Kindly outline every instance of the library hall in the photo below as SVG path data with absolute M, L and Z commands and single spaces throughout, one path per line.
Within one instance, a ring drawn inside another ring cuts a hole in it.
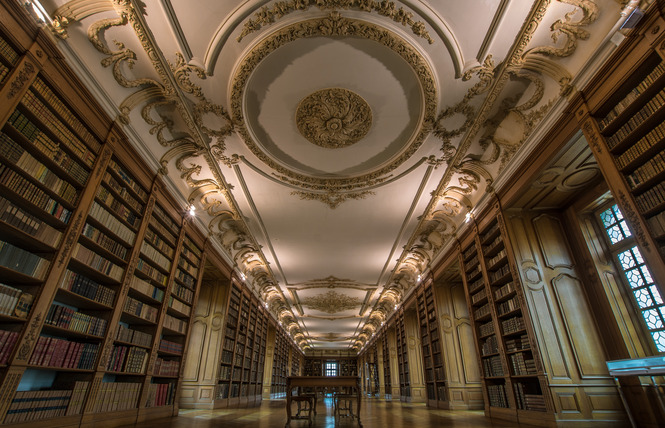
M 665 428 L 665 0 L 1 0 L 0 5 L 0 428 L 245 428 L 505 428 L 514 427 Z

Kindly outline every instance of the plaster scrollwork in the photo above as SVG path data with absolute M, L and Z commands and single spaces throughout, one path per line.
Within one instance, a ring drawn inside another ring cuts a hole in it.
M 370 0 L 285 0 L 275 2 L 272 7 L 264 6 L 250 19 L 246 21 L 236 41 L 241 42 L 245 37 L 261 29 L 294 12 L 307 10 L 312 6 L 324 11 L 347 10 L 357 10 L 363 12 L 375 12 L 382 16 L 389 18 L 395 22 L 411 28 L 413 34 L 426 40 L 430 44 L 434 44 L 433 40 L 427 31 L 424 23 L 413 19 L 413 13 L 397 7 L 394 2 L 385 0 L 380 1 Z
M 528 55 L 537 53 L 549 56 L 564 57 L 570 56 L 577 48 L 578 44 L 578 40 L 587 40 L 591 34 L 583 28 L 594 22 L 597 18 L 599 10 L 594 0 L 558 0 L 562 3 L 568 4 L 577 7 L 572 11 L 565 14 L 564 18 L 554 22 L 551 27 L 553 42 L 558 43 L 560 39 L 564 39 L 563 46 L 558 47 L 554 46 L 543 46 L 534 48 L 528 51 Z M 577 20 L 573 20 L 578 15 L 578 11 L 581 11 L 581 18 Z
M 334 290 L 329 290 L 328 292 L 321 294 L 305 298 L 301 300 L 302 305 L 318 311 L 333 314 L 357 308 L 361 305 L 362 301 L 358 298 L 335 292 Z
M 291 195 L 297 196 L 302 200 L 318 201 L 328 205 L 331 209 L 335 209 L 341 204 L 349 200 L 362 200 L 376 193 L 372 191 L 367 191 L 344 193 L 330 191 L 327 193 L 317 193 L 301 191 L 292 191 Z

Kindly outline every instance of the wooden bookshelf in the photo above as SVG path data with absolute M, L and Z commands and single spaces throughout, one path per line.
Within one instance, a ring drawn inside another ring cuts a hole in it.
M 83 87 L 63 65 L 56 50 L 45 37 L 32 44 L 19 6 L 0 5 L 0 91 L 7 101 L 0 106 L 0 243 L 0 293 L 6 303 L 0 309 L 0 390 L 5 398 L 0 406 L 0 421 L 9 426 L 30 420 L 31 426 L 116 426 L 176 414 L 181 375 L 203 263 L 205 237 L 192 226 L 152 171 L 131 148 L 123 134 L 92 100 Z M 39 410 L 46 400 L 60 403 L 48 411 Z
M 405 324 L 405 316 L 403 308 L 399 308 L 394 317 L 394 324 L 396 335 L 397 356 L 400 394 L 400 401 L 411 401 L 410 375 L 407 338 Z
M 391 377 L 390 354 L 390 350 L 387 329 L 384 328 L 379 334 L 379 340 L 381 344 L 382 350 L 383 373 L 384 381 L 384 396 L 387 400 L 392 398 L 392 384 Z
M 448 401 L 448 395 L 446 387 L 445 372 L 443 364 L 443 351 L 435 300 L 434 290 L 431 281 L 427 281 L 417 290 L 416 301 L 416 306 L 418 317 L 423 360 L 423 369 L 425 378 L 426 390 L 428 405 L 436 407 L 440 405 L 445 406 Z
M 289 362 L 290 342 L 286 334 L 280 327 L 276 329 L 272 374 L 271 387 L 271 398 L 283 398 L 286 394 L 286 379 L 289 375 Z
M 249 292 L 238 280 L 234 278 L 231 285 L 227 309 L 227 315 L 224 330 L 216 399 L 214 407 L 234 407 L 242 405 L 260 405 L 262 391 L 269 317 L 263 306 L 254 295 Z
M 485 415 L 502 419 L 530 421 L 540 419 L 542 423 L 553 422 L 553 407 L 529 318 L 519 279 L 514 273 L 513 258 L 502 215 L 497 204 L 493 210 L 485 215 L 479 225 L 462 242 L 460 258 L 470 315 L 474 328 L 485 402 Z

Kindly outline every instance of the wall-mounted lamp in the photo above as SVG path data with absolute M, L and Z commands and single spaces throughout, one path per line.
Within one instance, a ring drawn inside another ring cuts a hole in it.
M 467 223 L 471 220 L 472 216 L 471 212 L 470 211 L 466 213 L 465 218 L 465 222 Z
M 419 274 L 417 277 L 417 282 L 420 283 L 422 279 L 422 276 Z
M 196 209 L 194 205 L 195 204 L 190 204 L 188 208 L 188 212 L 190 216 L 194 216 L 195 214 Z

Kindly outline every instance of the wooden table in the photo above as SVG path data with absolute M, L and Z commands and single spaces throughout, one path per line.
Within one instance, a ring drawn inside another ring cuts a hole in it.
M 362 424 L 360 420 L 361 398 L 361 391 L 360 378 L 355 376 L 291 376 L 287 378 L 286 399 L 287 421 L 285 427 L 289 427 L 292 418 L 291 411 L 292 392 L 294 388 L 312 388 L 317 389 L 328 388 L 329 390 L 333 388 L 354 388 L 357 399 L 357 415 L 354 415 L 358 422 L 359 427 L 362 428 Z

